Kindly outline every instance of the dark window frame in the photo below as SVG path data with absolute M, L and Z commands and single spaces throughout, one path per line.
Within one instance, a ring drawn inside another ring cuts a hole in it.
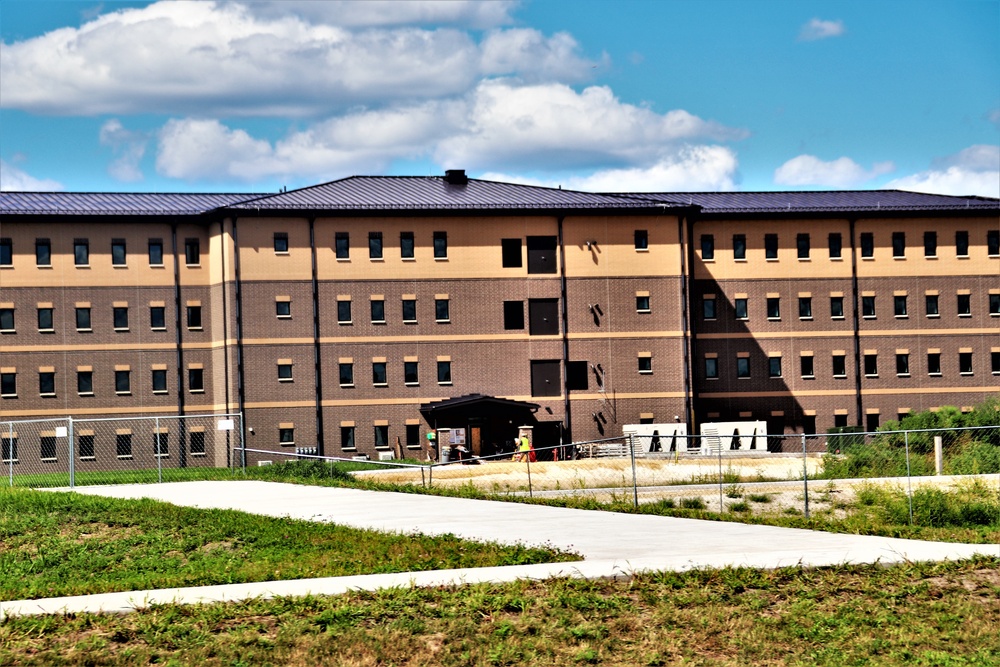
M 715 243 L 713 234 L 702 234 L 700 238 L 701 257 L 703 261 L 713 261 L 715 252 Z
M 369 259 L 377 260 L 384 259 L 384 252 L 382 232 L 380 231 L 368 231 L 368 239 Z
M 41 267 L 52 267 L 51 244 L 50 238 L 36 238 L 35 243 L 35 248 L 36 266 Z
M 798 233 L 796 237 L 797 259 L 802 260 L 810 259 L 811 249 L 810 233 Z
M 73 240 L 73 250 L 74 266 L 79 267 L 86 267 L 90 266 L 89 255 L 89 239 L 82 238 L 78 238 Z
M 163 241 L 160 239 L 148 239 L 147 254 L 150 267 L 151 266 L 159 267 L 164 265 Z
M 501 241 L 502 268 L 523 268 L 522 238 L 503 238 Z
M 355 386 L 354 379 L 354 366 L 353 362 L 339 362 L 338 367 L 338 373 L 339 385 L 342 387 L 351 387 Z
M 747 249 L 746 236 L 745 234 L 733 234 L 733 246 L 734 260 L 740 261 L 742 260 L 746 260 L 746 253 Z
M 334 244 L 335 258 L 338 260 L 346 260 L 350 259 L 350 237 L 348 232 L 335 232 L 334 239 Z
M 188 389 L 189 393 L 202 393 L 205 391 L 204 376 L 204 368 L 188 368 Z
M 112 266 L 127 266 L 127 243 L 125 239 L 121 238 L 113 238 L 111 242 L 111 260 Z
M 400 253 L 401 259 L 407 260 L 415 258 L 415 239 L 413 231 L 400 231 Z
M 861 257 L 864 259 L 869 259 L 874 258 L 874 248 L 875 250 L 874 235 L 872 232 L 862 232 L 860 235 L 860 243 Z
M 287 232 L 274 232 L 273 239 L 273 249 L 276 254 L 285 254 L 289 253 L 289 241 Z
M 841 233 L 837 232 L 831 232 L 828 236 L 828 250 L 830 259 L 841 259 L 843 250 L 843 242 Z
M 433 242 L 433 255 L 435 260 L 448 259 L 448 241 L 447 232 L 443 231 L 434 231 L 432 236 Z
M 764 235 L 765 255 L 765 260 L 777 260 L 779 253 L 779 240 L 777 234 L 770 233 Z
M 184 254 L 186 266 L 201 266 L 200 239 L 196 238 L 186 238 L 184 244 Z
M 440 385 L 452 385 L 452 362 L 449 360 L 437 360 L 437 383 Z
M 649 249 L 648 230 L 644 229 L 634 229 L 634 249 L 638 251 L 644 251 Z

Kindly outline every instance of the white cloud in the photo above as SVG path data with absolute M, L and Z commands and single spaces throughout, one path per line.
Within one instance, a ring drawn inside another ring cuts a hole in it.
M 31 176 L 24 171 L 0 158 L 0 191 L 59 191 L 63 189 L 62 183 L 49 179 L 39 179 Z
M 511 23 L 511 13 L 519 4 L 510 0 L 492 0 L 488 3 L 477 0 L 409 0 L 403 3 L 396 0 L 326 0 L 319 2 L 312 0 L 279 0 L 268 2 L 253 2 L 248 4 L 249 9 L 258 16 L 269 17 L 295 15 L 311 22 L 333 24 L 349 27 L 402 25 L 455 25 L 478 29 L 489 28 Z
M 818 18 L 814 18 L 801 27 L 798 37 L 798 41 L 813 41 L 842 36 L 846 31 L 842 20 L 822 20 Z
M 869 171 L 845 156 L 832 161 L 824 161 L 812 155 L 801 155 L 787 161 L 774 172 L 774 182 L 779 185 L 792 186 L 814 186 L 840 188 L 855 187 L 880 175 L 893 171 L 896 167 L 890 162 L 875 163 Z
M 932 164 L 932 169 L 893 180 L 886 184 L 887 188 L 960 196 L 973 195 L 1000 197 L 1000 146 L 992 145 L 974 145 L 953 155 L 935 160 Z
M 472 88 L 483 75 L 525 76 L 527 80 L 581 80 L 590 75 L 594 63 L 580 56 L 576 42 L 565 33 L 549 37 L 530 29 L 493 30 L 478 45 L 469 33 L 455 28 L 421 29 L 415 27 L 350 29 L 334 23 L 313 23 L 292 14 L 261 15 L 238 3 L 164 2 L 107 13 L 77 28 L 64 28 L 24 41 L 0 44 L 0 106 L 36 113 L 79 115 L 151 112 L 205 116 L 316 115 L 361 104 L 373 105 L 460 95 Z M 404 13 L 430 8 L 443 13 L 485 11 L 467 3 L 422 4 L 400 3 L 392 6 Z M 310 18 L 336 19 L 337 14 L 324 7 L 311 12 Z M 345 16 L 356 16 L 368 3 L 348 3 Z M 301 11 L 322 3 L 297 3 Z
M 144 133 L 127 130 L 118 119 L 110 119 L 103 124 L 100 130 L 99 136 L 100 144 L 111 148 L 116 158 L 109 165 L 108 172 L 114 178 L 121 181 L 135 181 L 142 180 L 143 176 L 139 164 L 145 153 L 148 138 Z

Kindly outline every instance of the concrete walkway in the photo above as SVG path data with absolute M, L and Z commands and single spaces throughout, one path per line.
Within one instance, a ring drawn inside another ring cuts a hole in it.
M 235 509 L 262 515 L 320 521 L 391 532 L 453 535 L 474 540 L 552 546 L 581 553 L 583 562 L 338 577 L 115 593 L 34 600 L 0 602 L 0 616 L 93 611 L 122 612 L 159 603 L 201 603 L 308 594 L 339 594 L 350 590 L 540 579 L 562 576 L 595 578 L 628 576 L 633 572 L 735 566 L 773 568 L 792 565 L 815 566 L 966 559 L 978 554 L 1000 557 L 999 545 L 969 545 L 838 534 L 795 529 L 644 515 L 635 515 L 478 500 L 253 481 L 203 482 L 76 488 L 78 493 L 123 498 L 151 498 L 184 506 Z

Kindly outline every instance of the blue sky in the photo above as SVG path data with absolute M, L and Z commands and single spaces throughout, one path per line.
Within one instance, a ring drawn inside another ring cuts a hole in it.
M 693 0 L 445 1 L 102 2 L 66 0 L 4 0 L 0 5 L 0 189 L 89 191 L 277 191 L 359 174 L 440 174 L 447 168 L 465 168 L 472 176 L 602 191 L 764 190 L 891 187 L 949 194 L 1000 196 L 1000 0 L 896 1 Z

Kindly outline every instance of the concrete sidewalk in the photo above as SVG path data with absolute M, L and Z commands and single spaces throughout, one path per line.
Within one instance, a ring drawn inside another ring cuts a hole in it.
M 253 481 L 223 481 L 77 488 L 78 493 L 123 498 L 151 498 L 185 506 L 235 509 L 263 515 L 320 521 L 390 532 L 456 535 L 473 540 L 551 546 L 581 553 L 582 562 L 326 578 L 117 593 L 36 600 L 0 602 L 0 616 L 92 611 L 127 611 L 152 604 L 216 602 L 289 595 L 338 594 L 349 590 L 509 581 L 526 578 L 541 579 L 559 576 L 584 577 L 622 577 L 635 572 L 733 566 L 772 568 L 793 565 L 814 566 L 965 559 L 978 554 L 1000 557 L 1000 546 L 955 544 L 829 533 L 777 527 L 582 510 L 478 500 Z

